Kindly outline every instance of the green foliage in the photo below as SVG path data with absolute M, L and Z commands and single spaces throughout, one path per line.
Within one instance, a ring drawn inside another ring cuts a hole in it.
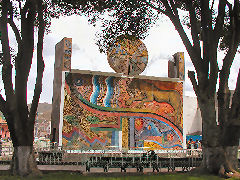
M 102 20 L 102 27 L 101 25 L 102 30 L 96 35 L 97 39 L 97 45 L 99 46 L 100 52 L 106 52 L 116 39 L 116 37 L 118 37 L 122 35 L 129 36 L 135 36 L 136 38 L 143 39 L 148 35 L 148 31 L 153 24 L 155 23 L 158 18 L 158 13 L 152 11 L 146 4 L 141 1 L 130 0 L 128 1 L 117 1 L 117 4 L 111 13 L 109 13 L 110 18 L 108 19 Z
M 178 0 L 174 1 L 174 3 L 170 5 L 170 9 L 166 8 L 166 2 L 159 0 L 153 1 L 143 0 L 139 1 L 135 0 L 129 0 L 125 1 L 117 0 L 113 6 L 115 7 L 108 9 L 110 18 L 105 19 L 97 18 L 101 21 L 102 27 L 101 31 L 98 32 L 97 37 L 97 44 L 101 52 L 106 52 L 111 45 L 118 36 L 123 35 L 131 35 L 137 38 L 144 39 L 148 35 L 148 31 L 150 28 L 156 21 L 160 17 L 159 14 L 163 14 L 168 15 L 172 13 L 175 14 L 175 9 L 179 13 L 181 11 L 185 11 L 183 18 L 179 16 L 180 21 L 190 29 L 192 25 L 190 21 L 189 12 L 190 5 L 196 17 L 196 29 L 194 29 L 199 36 L 203 36 L 202 31 L 203 27 L 201 15 L 202 12 L 201 7 L 201 1 L 197 0 L 191 1 L 191 6 L 188 1 Z M 229 9 L 227 9 L 224 15 L 224 27 L 221 31 L 219 47 L 220 50 L 227 50 L 229 47 L 232 39 L 231 38 L 232 30 L 230 24 L 230 19 L 232 15 Z M 213 27 L 216 25 L 218 10 L 214 8 L 215 3 L 211 2 L 209 12 L 204 12 L 211 14 L 211 23 Z M 96 16 L 95 19 L 96 22 Z
M 12 59 L 12 63 L 15 64 L 15 60 L 17 55 L 16 51 L 12 48 L 10 46 L 10 52 Z M 0 66 L 3 62 L 3 54 L 0 50 Z
M 96 35 L 97 39 L 97 43 L 96 43 L 99 47 L 100 52 L 104 52 L 106 53 L 110 45 L 114 42 L 115 38 L 121 35 L 127 35 L 134 36 L 137 38 L 144 39 L 147 35 L 149 28 L 155 23 L 158 18 L 158 13 L 152 11 L 143 1 L 135 0 L 112 0 L 108 1 L 100 0 L 78 0 L 74 1 L 68 0 L 53 0 L 54 17 L 58 17 L 61 15 L 70 15 L 74 14 L 87 16 L 90 24 L 96 25 L 96 22 L 100 22 L 101 26 L 101 30 Z

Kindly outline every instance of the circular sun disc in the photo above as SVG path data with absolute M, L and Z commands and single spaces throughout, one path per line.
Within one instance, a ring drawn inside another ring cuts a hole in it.
M 126 75 L 138 75 L 144 71 L 147 65 L 148 61 L 148 52 L 146 47 L 142 41 L 136 38 L 132 37 L 129 37 L 121 36 L 119 37 L 118 37 L 109 50 L 107 54 L 108 63 L 113 70 L 118 73 L 122 73 Z

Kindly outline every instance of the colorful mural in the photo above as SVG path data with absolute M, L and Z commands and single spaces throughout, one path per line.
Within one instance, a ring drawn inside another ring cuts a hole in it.
M 63 116 L 62 142 L 64 146 L 85 147 L 96 149 L 100 149 L 112 146 L 122 148 L 134 148 L 149 147 L 155 149 L 177 149 L 182 148 L 182 110 L 183 106 L 182 100 L 183 86 L 182 82 L 163 81 L 157 80 L 129 78 L 101 75 L 85 74 L 80 72 L 76 73 L 66 73 L 65 94 Z
M 116 72 L 119 73 L 123 73 L 126 75 L 138 75 L 143 72 L 146 67 L 148 60 L 148 52 L 146 47 L 142 41 L 134 37 L 130 36 L 129 37 L 123 36 L 119 36 L 121 37 L 118 37 L 109 50 L 107 55 L 109 64 L 112 69 Z

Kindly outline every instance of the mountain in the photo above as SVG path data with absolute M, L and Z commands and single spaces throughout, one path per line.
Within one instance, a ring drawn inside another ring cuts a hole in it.
M 37 120 L 40 123 L 44 121 L 51 121 L 51 120 L 52 104 L 44 103 L 39 103 L 38 106 L 37 113 L 38 111 Z M 28 104 L 28 108 L 30 109 L 31 105 L 32 104 Z
M 40 103 L 38 104 L 38 108 L 37 112 L 40 113 L 50 112 L 51 114 L 52 108 L 52 104 L 44 103 Z M 28 108 L 30 109 L 31 105 L 32 104 L 28 104 Z

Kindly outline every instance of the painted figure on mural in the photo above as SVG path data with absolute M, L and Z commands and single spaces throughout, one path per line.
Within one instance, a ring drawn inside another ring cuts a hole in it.
M 181 141 L 178 136 L 178 133 L 172 127 L 167 125 L 163 122 L 156 119 L 146 118 L 135 118 L 135 125 L 134 130 L 135 128 L 135 134 L 134 136 L 135 140 L 135 144 L 139 147 L 147 147 L 155 149 L 176 148 L 174 149 L 182 148 Z
M 137 107 L 141 107 L 144 108 L 144 103 L 151 102 L 155 101 L 159 103 L 164 103 L 164 102 L 169 104 L 173 107 L 174 111 L 174 112 L 170 115 L 175 117 L 176 124 L 181 124 L 182 118 L 182 98 L 180 93 L 175 90 L 169 90 L 161 89 L 155 86 L 155 85 L 148 81 L 143 79 L 144 80 L 129 80 L 132 82 L 128 83 L 128 91 L 132 92 L 134 95 L 133 91 L 139 90 L 141 92 L 138 95 L 130 98 L 126 101 L 126 105 L 130 106 L 135 102 L 140 102 Z

